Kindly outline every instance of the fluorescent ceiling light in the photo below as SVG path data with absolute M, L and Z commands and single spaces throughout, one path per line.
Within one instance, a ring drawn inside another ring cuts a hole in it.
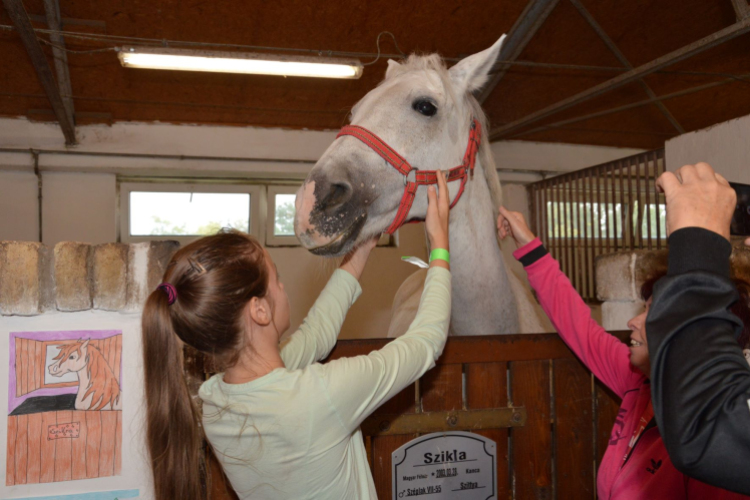
M 150 47 L 121 47 L 118 53 L 118 57 L 124 67 L 186 71 L 214 72 L 328 78 L 358 79 L 362 76 L 363 66 L 358 60 L 349 60 L 324 57 L 292 56 L 222 52 L 199 51 L 176 49 L 166 49 Z

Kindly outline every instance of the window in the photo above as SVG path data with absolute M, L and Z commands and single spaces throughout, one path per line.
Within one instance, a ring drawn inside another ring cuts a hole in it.
M 176 240 L 186 243 L 202 236 L 214 234 L 223 228 L 231 228 L 258 236 L 260 232 L 259 227 L 259 211 L 261 192 L 260 186 L 236 184 L 229 185 L 219 184 L 122 183 L 120 187 L 121 213 L 120 240 L 127 243 L 154 240 Z
M 176 240 L 184 244 L 206 235 L 214 234 L 224 228 L 231 228 L 252 234 L 267 246 L 301 246 L 294 232 L 295 200 L 299 184 L 275 185 L 264 185 L 246 182 L 228 184 L 220 182 L 189 183 L 163 182 L 134 182 L 120 182 L 120 241 L 127 243 L 158 240 Z M 398 235 L 382 235 L 378 246 L 398 247 Z
M 295 202 L 298 186 L 267 186 L 268 220 L 266 227 L 266 245 L 273 246 L 299 246 L 300 244 L 294 232 Z

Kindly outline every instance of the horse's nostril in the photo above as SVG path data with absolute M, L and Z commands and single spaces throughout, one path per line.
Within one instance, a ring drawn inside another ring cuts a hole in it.
M 327 209 L 335 208 L 343 204 L 351 198 L 352 194 L 352 187 L 347 183 L 333 183 L 321 204 Z

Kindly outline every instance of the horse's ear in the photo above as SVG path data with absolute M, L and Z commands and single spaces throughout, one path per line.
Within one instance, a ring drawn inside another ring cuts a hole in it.
M 504 40 L 507 35 L 502 35 L 498 41 L 493 44 L 490 48 L 465 58 L 449 69 L 449 73 L 454 84 L 459 92 L 472 92 L 482 87 L 488 79 L 488 75 L 498 58 Z
M 87 339 L 82 343 L 81 348 L 82 350 L 86 349 L 89 343 L 90 339 Z
M 387 64 L 388 62 L 388 69 L 387 67 L 385 78 L 387 79 L 394 74 L 394 70 L 395 70 L 401 66 L 401 64 L 396 61 L 392 59 L 388 59 Z

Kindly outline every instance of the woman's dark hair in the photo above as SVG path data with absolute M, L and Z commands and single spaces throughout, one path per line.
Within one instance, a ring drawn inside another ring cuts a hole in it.
M 265 296 L 268 288 L 269 272 L 263 247 L 253 238 L 240 232 L 225 232 L 200 239 L 179 250 L 172 258 L 163 277 L 163 282 L 172 284 L 176 291 L 176 301 L 170 306 L 167 293 L 160 289 L 153 291 L 147 299 L 142 318 L 142 330 L 147 413 L 147 443 L 150 454 L 156 500 L 199 500 L 205 497 L 202 481 L 205 471 L 201 448 L 205 439 L 198 409 L 190 394 L 184 372 L 183 359 L 183 343 L 206 355 L 214 365 L 227 367 L 236 363 L 244 343 L 243 311 L 252 298 Z
M 739 294 L 739 299 L 729 310 L 738 317 L 743 322 L 743 330 L 738 339 L 738 343 L 742 349 L 750 348 L 750 283 L 747 282 L 740 278 L 733 278 L 732 280 Z M 641 288 L 641 297 L 645 302 L 652 296 L 654 286 L 658 280 L 665 276 L 666 272 L 662 272 L 653 276 L 644 282 Z

